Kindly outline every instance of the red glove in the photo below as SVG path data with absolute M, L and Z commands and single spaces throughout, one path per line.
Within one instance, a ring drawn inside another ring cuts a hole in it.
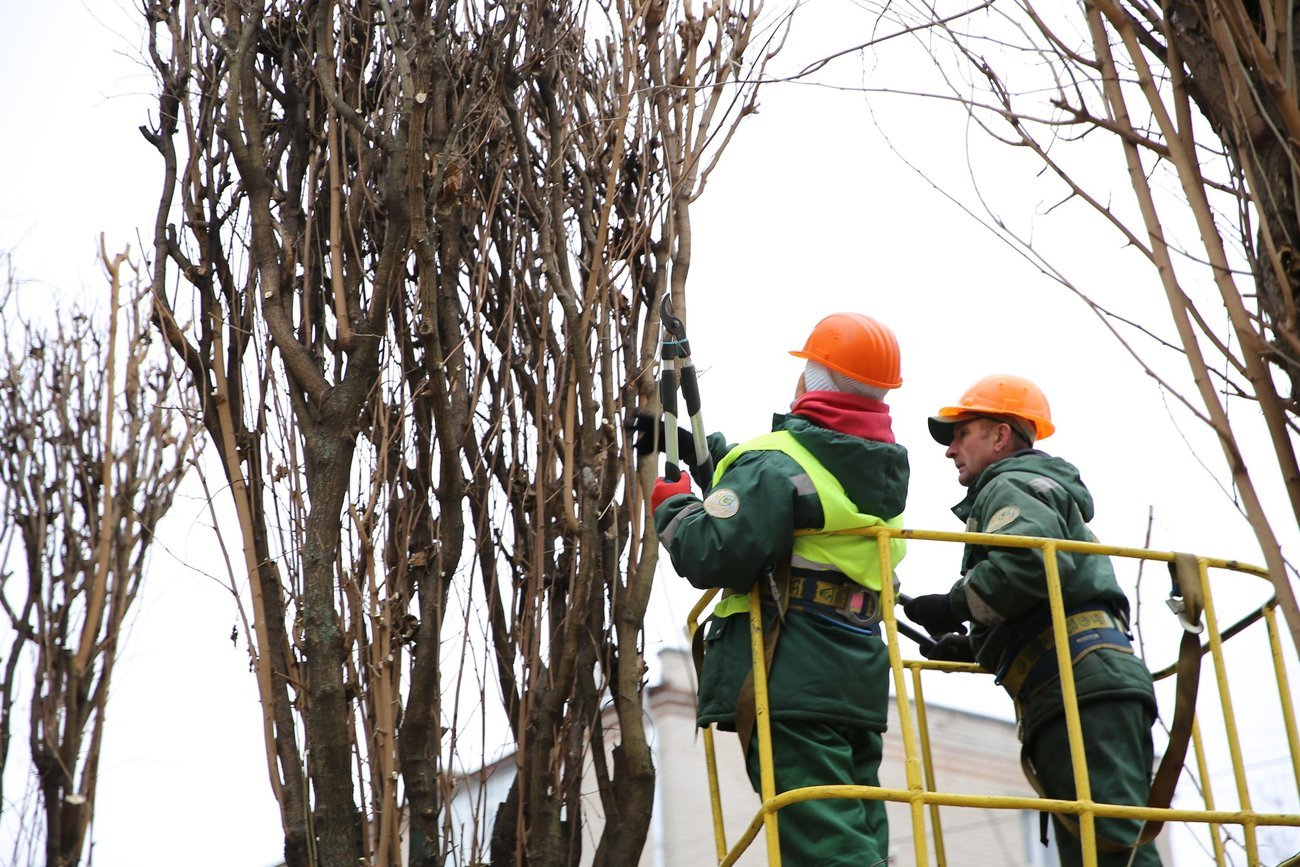
M 676 482 L 670 482 L 661 477 L 657 479 L 652 490 L 651 499 L 652 511 L 657 511 L 658 507 L 667 499 L 678 494 L 692 494 L 690 478 L 689 474 L 683 473 Z

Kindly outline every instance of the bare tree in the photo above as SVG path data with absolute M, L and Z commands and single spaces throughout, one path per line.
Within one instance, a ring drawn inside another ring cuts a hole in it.
M 252 611 L 249 645 L 262 699 L 269 775 L 280 806 L 288 865 L 397 864 L 405 830 L 410 863 L 576 864 L 583 851 L 583 769 L 593 769 L 605 822 L 594 855 L 597 865 L 635 863 L 648 830 L 654 775 L 642 722 L 644 621 L 657 551 L 642 494 L 654 470 L 634 467 L 621 443 L 624 410 L 655 401 L 652 383 L 659 300 L 670 292 L 681 310 L 690 257 L 689 209 L 739 120 L 753 109 L 753 87 L 769 50 L 757 44 L 758 4 L 719 2 L 696 14 L 689 5 L 568 2 L 219 2 L 151 0 L 144 7 L 159 86 L 158 123 L 142 130 L 164 159 L 152 265 L 158 330 L 189 371 L 239 515 Z M 505 740 L 514 746 L 515 783 L 497 814 L 463 835 L 449 809 L 457 768 L 483 762 L 463 748 L 466 716 L 485 714 L 499 690 Z M 495 683 L 474 680 L 475 647 L 491 660 Z M 619 721 L 615 732 L 603 728 L 607 705 Z
M 1295 647 L 1300 648 L 1300 617 L 1288 562 L 1255 485 L 1261 473 L 1273 476 L 1287 493 L 1293 522 L 1300 522 L 1300 469 L 1294 448 L 1300 392 L 1300 323 L 1296 311 L 1300 225 L 1300 90 L 1297 86 L 1297 3 L 1254 3 L 1243 0 L 1177 0 L 1157 5 L 1138 0 L 1089 0 L 1068 6 L 1021 0 L 992 8 L 986 3 L 945 18 L 929 3 L 882 4 L 881 15 L 934 36 L 924 47 L 944 74 L 948 89 L 931 95 L 961 102 L 980 129 L 993 138 L 1034 155 L 1059 186 L 1059 202 L 1082 202 L 1152 265 L 1165 294 L 1176 338 L 1160 340 L 1158 324 L 1133 321 L 1091 299 L 1025 234 L 990 211 L 986 224 L 1089 303 L 1151 376 L 1217 434 L 1242 511 L 1259 541 Z M 1241 445 L 1242 427 L 1229 409 L 1236 402 L 1259 408 L 1273 447 L 1272 460 L 1248 460 Z M 1098 136 L 1110 139 L 1110 153 L 1121 155 L 1137 209 L 1115 200 L 1106 178 L 1094 172 Z M 1188 396 L 1162 375 L 1152 352 L 1173 346 L 1181 351 L 1197 392 Z
M 111 258 L 103 254 L 112 296 L 108 324 L 77 310 L 56 312 L 53 326 L 7 320 L 0 374 L 0 427 L 5 441 L 0 471 L 7 539 L 4 571 L 0 575 L 0 601 L 14 634 L 0 682 L 0 770 L 8 754 L 16 684 L 30 674 L 30 751 L 43 809 L 46 866 L 67 867 L 81 863 L 93 815 L 106 710 L 124 622 L 140 590 L 156 527 L 169 508 L 194 450 L 194 429 L 179 404 L 172 372 L 150 357 L 149 295 L 132 279 L 133 296 L 120 303 L 123 273 L 133 276 L 125 253 Z M 12 279 L 4 305 L 11 314 L 18 310 Z

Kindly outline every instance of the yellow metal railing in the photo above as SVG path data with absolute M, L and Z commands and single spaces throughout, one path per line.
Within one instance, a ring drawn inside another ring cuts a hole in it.
M 1033 797 L 976 795 L 938 791 L 934 775 L 921 680 L 921 671 L 984 673 L 974 664 L 903 659 L 899 651 L 893 582 L 882 581 L 881 604 L 904 750 L 906 790 L 869 786 L 813 786 L 780 793 L 775 792 L 760 590 L 756 585 L 748 599 L 760 774 L 760 809 L 733 847 L 727 847 L 712 725 L 703 731 L 719 867 L 733 864 L 764 829 L 769 866 L 779 867 L 778 810 L 799 801 L 832 798 L 874 799 L 909 804 L 917 866 L 930 864 L 925 819 L 928 806 L 937 866 L 946 867 L 947 862 L 938 810 L 939 806 L 1044 811 L 1078 817 L 1084 867 L 1097 867 L 1095 824 L 1097 818 L 1129 818 L 1149 821 L 1203 823 L 1209 827 L 1216 865 L 1226 867 L 1221 825 L 1241 826 L 1248 865 L 1260 864 L 1256 829 L 1261 826 L 1300 826 L 1300 815 L 1255 812 L 1252 807 L 1224 659 L 1223 642 L 1262 618 L 1266 624 L 1293 773 L 1300 794 L 1300 740 L 1271 596 L 1256 612 L 1221 632 L 1209 580 L 1209 569 L 1240 573 L 1268 580 L 1268 571 L 1250 564 L 1204 557 L 1196 558 L 1204 604 L 1203 621 L 1209 644 L 1201 649 L 1212 658 L 1223 722 L 1237 790 L 1238 810 L 1215 810 L 1205 747 L 1198 724 L 1192 727 L 1193 748 L 1205 808 L 1195 810 L 1097 803 L 1092 801 L 1068 641 L 1057 557 L 1058 551 L 1172 563 L 1175 553 L 1064 540 L 982 533 L 905 530 L 876 527 L 844 532 L 877 537 L 882 574 L 890 575 L 889 538 L 1042 550 L 1077 797 L 1073 802 Z M 718 591 L 707 591 L 688 615 L 688 636 L 693 639 L 705 609 Z M 1173 673 L 1173 666 L 1153 674 L 1157 680 Z M 905 671 L 911 671 L 910 700 Z M 917 717 L 915 727 L 910 707 L 914 704 Z

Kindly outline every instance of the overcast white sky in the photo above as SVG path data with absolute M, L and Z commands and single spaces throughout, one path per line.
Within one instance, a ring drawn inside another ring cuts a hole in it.
M 1168 334 L 1164 302 L 1154 275 L 1093 218 L 1075 219 L 1069 207 L 1042 217 L 1051 203 L 1034 184 L 1035 166 L 1013 162 L 1017 155 L 987 147 L 947 105 L 797 84 L 771 86 L 736 140 L 694 213 L 694 259 L 687 312 L 709 425 L 738 440 L 766 430 L 772 412 L 786 408 L 801 364 L 787 355 L 824 314 L 843 309 L 864 311 L 891 325 L 902 343 L 904 384 L 891 401 L 899 440 L 911 449 L 913 473 L 907 525 L 920 528 L 960 529 L 947 509 L 963 496 L 950 464 L 926 434 L 924 418 L 986 373 L 1015 372 L 1035 378 L 1051 399 L 1058 432 L 1042 448 L 1078 463 L 1099 505 L 1094 529 L 1105 542 L 1140 547 L 1153 509 L 1153 547 L 1262 562 L 1255 541 L 1215 480 L 1226 478 L 1218 446 L 1133 365 L 1084 306 L 958 212 L 888 149 L 870 113 L 909 160 L 969 201 L 968 158 L 1011 217 L 1068 260 L 1071 277 L 1112 305 Z M 101 784 L 94 859 L 99 867 L 169 864 L 270 866 L 281 852 L 277 812 L 266 781 L 255 686 L 244 653 L 228 640 L 237 615 L 221 585 L 201 504 L 193 499 L 176 509 L 166 550 L 158 551 L 115 681 Z M 135 16 L 114 4 L 56 0 L 40 3 L 0 0 L 0 118 L 0 249 L 9 249 L 33 300 L 56 290 L 102 291 L 97 249 L 101 230 L 114 251 L 148 233 L 158 188 L 156 155 L 136 131 L 151 107 L 152 82 L 139 59 Z M 813 0 L 779 68 L 787 70 L 865 39 L 875 22 L 846 0 Z M 841 59 L 832 74 L 848 84 L 927 76 L 928 62 L 915 44 L 896 39 L 882 55 Z M 916 545 L 900 573 L 912 594 L 945 590 L 956 576 L 959 551 Z M 653 626 L 661 642 L 674 643 L 692 596 L 666 575 Z M 1285 747 L 1273 717 L 1260 713 L 1241 721 L 1255 749 L 1251 759 L 1269 773 Z M 972 691 L 941 681 L 926 693 L 1006 716 L 1009 703 L 989 684 Z M 0 832 L 0 862 L 12 851 L 14 809 L 6 802 Z M 1163 593 L 1163 576 L 1147 573 L 1153 601 Z M 1271 454 L 1262 446 L 1246 456 L 1265 467 Z M 16 739 L 10 764 L 21 765 L 26 743 Z M 1285 505 L 1273 485 L 1265 493 L 1284 516 Z M 14 799 L 23 789 L 11 774 L 5 792 Z M 1172 657 L 1170 647 L 1153 653 L 1157 665 Z M 1120 575 L 1131 580 L 1135 567 L 1121 562 Z

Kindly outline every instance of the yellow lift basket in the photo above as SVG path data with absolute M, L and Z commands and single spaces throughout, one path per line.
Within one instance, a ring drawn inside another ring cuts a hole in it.
M 779 793 L 775 791 L 760 589 L 757 584 L 749 595 L 749 615 L 760 770 L 760 809 L 733 847 L 727 847 L 712 725 L 703 729 L 717 861 L 721 867 L 733 864 L 763 830 L 769 865 L 779 867 L 778 811 L 787 805 L 810 799 L 853 798 L 900 802 L 910 806 L 916 865 L 930 865 L 926 817 L 928 807 L 937 866 L 948 867 L 939 814 L 939 806 L 1041 811 L 1073 815 L 1078 821 L 1084 867 L 1097 867 L 1096 818 L 1116 817 L 1165 822 L 1202 823 L 1208 827 L 1216 865 L 1228 865 L 1221 825 L 1239 826 L 1248 865 L 1259 865 L 1258 826 L 1300 826 L 1300 815 L 1263 813 L 1253 810 L 1226 671 L 1223 643 L 1262 618 L 1266 625 L 1292 771 L 1300 794 L 1300 742 L 1275 613 L 1276 599 L 1272 597 L 1256 610 L 1221 632 L 1209 580 L 1210 569 L 1239 573 L 1268 581 L 1268 571 L 1248 564 L 1205 557 L 1194 557 L 1201 587 L 1204 627 L 1209 642 L 1200 651 L 1211 655 L 1240 810 L 1216 810 L 1200 728 L 1194 721 L 1191 738 L 1205 809 L 1163 809 L 1092 802 L 1069 647 L 1056 553 L 1071 552 L 1171 563 L 1188 555 L 1057 539 L 968 532 L 944 532 L 874 527 L 842 532 L 876 536 L 883 574 L 890 575 L 889 538 L 1039 549 L 1043 554 L 1068 735 L 1078 800 L 1068 801 L 1032 797 L 984 796 L 940 791 L 936 785 L 927 730 L 921 671 L 986 673 L 976 664 L 904 659 L 900 654 L 894 609 L 895 595 L 891 580 L 882 581 L 881 610 L 897 703 L 904 754 L 906 790 L 867 786 L 812 786 Z M 692 641 L 707 606 L 718 590 L 707 591 L 690 612 L 686 631 Z M 1174 674 L 1173 665 L 1152 674 L 1157 681 Z M 1283 865 L 1300 865 L 1294 857 Z

